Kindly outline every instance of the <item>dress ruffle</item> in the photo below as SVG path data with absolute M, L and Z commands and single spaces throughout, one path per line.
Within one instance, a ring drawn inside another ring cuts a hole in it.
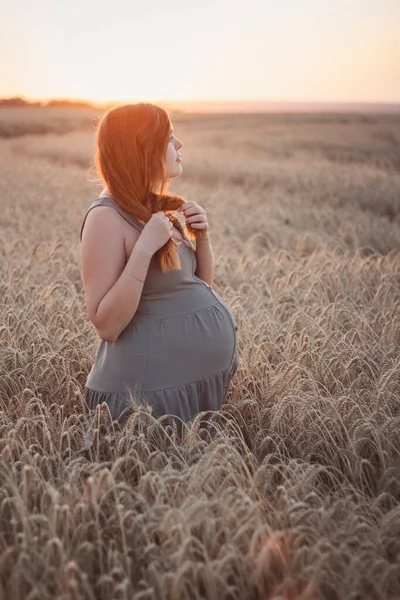
M 153 416 L 157 419 L 162 416 L 162 425 L 171 425 L 175 422 L 178 426 L 183 422 L 191 421 L 198 414 L 205 411 L 218 411 L 223 403 L 228 385 L 238 366 L 238 358 L 236 353 L 231 368 L 210 377 L 176 387 L 153 391 L 145 391 L 138 395 L 133 395 L 137 404 L 147 406 Z M 122 414 L 125 422 L 135 409 L 130 392 L 104 392 L 94 390 L 86 386 L 85 391 L 86 410 L 94 410 L 99 404 L 107 403 L 112 419 L 118 421 Z

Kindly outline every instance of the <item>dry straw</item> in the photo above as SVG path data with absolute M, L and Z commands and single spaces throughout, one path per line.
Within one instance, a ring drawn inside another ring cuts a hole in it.
M 96 194 L 88 180 L 93 130 L 83 116 L 17 113 L 0 114 L 1 192 L 2 200 L 0 370 L 0 597 L 10 600 L 84 599 L 187 600 L 392 599 L 399 598 L 400 512 L 399 396 L 400 392 L 400 228 L 399 121 L 391 117 L 278 116 L 204 117 L 177 115 L 174 124 L 185 144 L 184 176 L 174 183 L 178 194 L 203 204 L 208 211 L 216 262 L 216 287 L 232 308 L 239 326 L 240 365 L 221 411 L 210 415 L 204 427 L 202 414 L 185 428 L 181 439 L 137 405 L 122 423 L 112 422 L 105 404 L 89 416 L 82 412 L 82 390 L 96 351 L 97 336 L 85 312 L 81 275 L 78 236 L 81 217 Z M 41 135 L 44 126 L 57 128 L 57 134 Z M 30 134 L 21 142 L 20 131 Z

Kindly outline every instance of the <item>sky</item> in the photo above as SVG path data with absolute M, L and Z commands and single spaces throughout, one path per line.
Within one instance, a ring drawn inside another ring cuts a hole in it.
M 321 102 L 400 102 L 400 0 L 227 0 L 12 0 L 0 0 L 0 97 L 20 96 L 31 99 L 70 98 L 98 101 L 157 101 L 218 100 Z

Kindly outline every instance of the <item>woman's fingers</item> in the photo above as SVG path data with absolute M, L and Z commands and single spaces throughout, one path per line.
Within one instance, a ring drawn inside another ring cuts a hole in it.
M 190 217 L 189 217 L 185 220 L 189 223 L 200 221 L 204 221 L 206 220 L 206 216 L 203 214 L 197 214 Z
M 202 223 L 195 223 L 191 224 L 191 227 L 195 228 L 204 229 L 208 228 L 208 223 L 204 222 Z

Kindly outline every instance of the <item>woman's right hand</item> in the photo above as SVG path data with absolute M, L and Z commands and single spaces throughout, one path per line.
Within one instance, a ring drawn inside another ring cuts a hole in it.
M 149 221 L 145 225 L 140 235 L 137 243 L 140 243 L 143 249 L 152 255 L 168 241 L 173 236 L 173 224 L 163 211 L 158 212 L 153 214 Z

